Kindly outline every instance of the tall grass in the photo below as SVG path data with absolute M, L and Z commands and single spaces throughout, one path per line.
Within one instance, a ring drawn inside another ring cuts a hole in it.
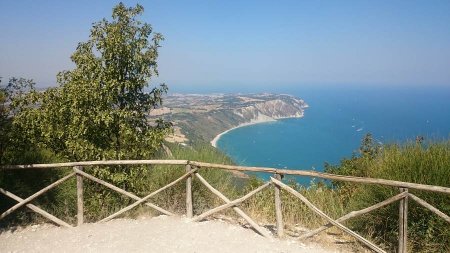
M 328 171 L 333 173 L 395 180 L 450 187 L 450 141 L 442 141 L 423 144 L 410 143 L 402 145 L 391 145 L 366 149 L 372 152 L 342 160 L 339 165 L 328 167 Z M 398 188 L 336 182 L 331 186 L 323 184 L 314 184 L 306 189 L 291 179 L 284 181 L 302 194 L 332 218 L 337 218 L 351 211 L 361 209 L 379 202 L 399 193 Z M 416 252 L 450 252 L 450 227 L 447 222 L 409 200 L 409 248 Z M 139 196 L 144 196 L 166 185 L 185 173 L 184 166 L 157 165 L 159 166 L 132 166 L 118 170 L 116 176 L 123 177 L 123 182 L 118 186 Z M 391 250 L 396 250 L 398 231 L 398 204 L 391 205 L 346 223 L 346 225 L 369 237 L 373 240 Z M 94 222 L 135 201 L 85 179 L 85 215 L 88 222 Z M 230 199 L 234 199 L 244 195 L 262 184 L 261 180 L 255 177 L 240 178 L 224 170 L 202 168 L 199 172 L 208 182 Z M 75 222 L 76 206 L 75 179 L 65 183 L 54 192 L 40 199 L 36 202 L 57 216 L 71 222 Z M 182 159 L 225 164 L 232 164 L 230 158 L 207 144 L 200 143 L 190 146 L 167 144 L 172 154 L 162 152 L 154 157 L 160 159 Z M 309 228 L 314 228 L 326 223 L 292 195 L 282 191 L 283 218 L 287 227 L 299 226 Z M 275 224 L 274 189 L 270 187 L 241 204 L 241 208 L 260 223 Z M 185 214 L 185 183 L 182 182 L 160 193 L 151 199 L 153 203 L 178 214 Z M 194 178 L 193 189 L 194 213 L 198 214 L 224 203 Z M 37 186 L 27 187 L 31 179 L 25 180 L 29 171 L 14 175 L 3 173 L 0 178 L 2 186 L 6 185 L 19 192 L 25 197 L 35 191 Z M 450 214 L 450 195 L 421 191 L 410 191 L 445 213 Z M 42 174 L 42 184 L 48 183 L 67 171 L 53 170 L 47 174 Z M 144 205 L 126 214 L 133 217 L 142 214 L 152 215 L 157 213 Z M 14 219 L 21 221 L 42 221 L 35 216 L 20 215 Z M 228 209 L 224 214 L 238 218 L 232 210 Z M 14 188 L 14 182 L 7 180 L 22 178 Z M 3 209 L 14 202 L 2 202 Z M 98 190 L 105 193 L 98 199 Z
M 113 178 L 113 184 L 139 196 L 144 196 L 168 184 L 185 173 L 185 166 L 174 166 L 163 165 L 159 166 L 113 166 L 87 167 L 83 169 L 88 173 L 94 174 L 99 178 L 108 182 Z M 71 169 L 64 168 L 60 169 L 40 170 L 0 171 L 0 187 L 12 192 L 23 198 L 27 197 L 61 177 L 69 173 Z M 84 183 L 84 190 L 85 218 L 87 222 L 95 222 L 132 203 L 133 200 L 85 178 Z M 76 222 L 76 183 L 74 179 L 70 179 L 31 202 L 60 218 L 72 223 Z M 202 144 L 198 144 L 192 147 L 186 147 L 178 145 L 170 145 L 172 156 L 162 153 L 155 155 L 154 159 L 185 159 L 216 163 L 230 164 L 231 160 L 214 148 Z M 180 183 L 154 196 L 151 201 L 162 207 L 178 213 L 185 209 L 185 183 Z M 200 174 L 218 189 L 231 197 L 235 196 L 234 182 L 235 180 L 231 173 L 218 170 L 210 170 L 204 169 Z M 45 219 L 24 207 L 0 222 L 0 227 L 45 221 Z M 195 209 L 197 213 L 219 202 L 219 200 L 213 196 L 198 182 L 194 180 L 193 189 Z M 17 164 L 47 163 L 63 161 L 44 150 L 39 150 L 17 156 L 22 158 L 13 162 Z M 0 212 L 4 212 L 17 203 L 0 193 Z M 152 210 L 146 207 L 142 207 L 138 211 L 126 213 L 131 216 L 144 212 L 152 214 Z
M 383 147 L 373 156 L 365 156 L 343 160 L 340 165 L 332 169 L 331 172 L 360 176 L 388 179 L 409 182 L 450 187 L 450 141 L 415 143 L 388 145 Z M 443 220 L 417 204 L 413 200 L 409 200 L 408 220 L 409 248 L 416 252 L 450 252 L 450 226 Z M 394 251 L 397 247 L 398 227 L 398 202 L 378 211 L 367 214 L 351 223 L 357 230 L 370 236 L 380 243 L 384 244 Z M 399 193 L 398 188 L 362 185 L 346 183 L 337 186 L 347 194 L 342 197 L 349 210 L 360 209 L 384 200 Z M 445 213 L 450 214 L 450 195 L 423 191 L 409 191 L 418 196 Z
M 185 166 L 175 165 L 157 165 L 153 166 L 129 166 L 123 175 L 125 184 L 118 186 L 139 196 L 145 196 L 158 189 L 168 184 L 186 173 Z M 98 199 L 95 191 L 103 187 L 95 183 L 88 183 L 85 196 L 86 206 L 87 220 L 92 222 L 105 217 L 114 212 L 130 204 L 135 201 L 109 190 L 102 199 Z M 165 144 L 169 146 L 170 155 L 163 152 L 156 154 L 156 159 L 169 159 L 192 160 L 215 163 L 230 164 L 231 160 L 222 153 L 206 144 L 197 144 L 193 146 L 185 146 L 173 144 Z M 150 201 L 165 209 L 176 213 L 183 214 L 185 209 L 186 187 L 184 181 L 167 189 L 151 198 Z M 233 175 L 229 172 L 218 170 L 203 169 L 200 173 L 206 180 L 223 193 L 232 197 L 236 195 L 236 193 Z M 194 212 L 199 213 L 221 202 L 215 197 L 198 181 L 194 179 L 193 186 Z M 154 210 L 144 206 L 126 214 L 130 217 L 144 213 L 148 215 L 157 214 Z M 97 176 L 102 179 L 102 174 Z
M 158 165 L 154 166 L 101 167 L 86 167 L 85 171 L 89 173 L 95 171 L 97 177 L 106 181 L 114 174 L 118 187 L 134 193 L 139 196 L 145 196 L 171 182 L 185 173 L 185 166 Z M 84 195 L 85 213 L 86 222 L 94 222 L 107 216 L 134 202 L 134 200 L 108 189 L 103 186 L 85 179 Z M 25 197 L 33 193 L 63 175 L 69 173 L 69 169 L 50 170 L 42 175 L 43 171 L 29 171 L 2 173 L 2 186 Z M 264 183 L 255 177 L 243 178 L 223 170 L 202 168 L 199 172 L 210 184 L 230 199 L 236 199 Z M 53 191 L 34 202 L 58 217 L 75 224 L 76 218 L 76 205 L 75 180 L 71 179 L 59 186 Z M 168 144 L 171 155 L 163 153 L 157 154 L 155 158 L 162 159 L 184 159 L 223 164 L 232 164 L 231 159 L 216 149 L 206 144 L 200 143 L 193 146 L 184 146 L 172 144 Z M 268 188 L 242 204 L 242 208 L 258 221 L 265 223 L 274 223 L 275 215 L 273 188 Z M 292 182 L 291 186 L 299 190 L 324 210 L 336 218 L 343 213 L 343 208 L 339 201 L 338 192 L 319 185 L 306 189 Z M 288 194 L 282 193 L 284 218 L 287 224 L 301 224 L 308 227 L 321 224 L 322 221 L 297 200 Z M 179 214 L 184 214 L 185 208 L 186 191 L 184 181 L 149 199 L 154 203 L 163 208 Z M 223 201 L 213 194 L 202 184 L 194 178 L 193 183 L 193 189 L 194 213 L 199 214 L 213 207 L 223 204 Z M 44 220 L 23 208 L 21 209 L 31 217 L 20 216 L 11 216 L 20 224 L 26 224 L 31 221 L 40 222 Z M 145 206 L 125 214 L 132 217 L 143 213 L 152 215 L 158 213 Z M 24 181 L 17 182 L 20 188 L 4 183 L 19 178 Z M 13 201 L 3 202 L 3 211 L 14 205 Z M 224 214 L 238 218 L 232 210 L 226 210 Z M 37 181 L 25 180 L 31 176 Z M 37 172 L 43 180 L 35 176 Z M 11 219 L 1 225 L 11 223 Z
M 0 171 L 0 187 L 24 199 L 55 181 L 68 173 L 68 171 L 61 169 L 50 169 L 44 170 L 26 169 L 24 170 L 8 170 Z M 71 223 L 75 220 L 76 208 L 75 204 L 76 200 L 75 179 L 70 179 L 57 187 L 47 192 L 43 195 L 32 201 L 32 203 L 51 213 L 64 218 Z M 9 152 L 6 156 L 5 162 L 11 164 L 23 164 L 44 163 L 61 162 L 62 160 L 49 151 L 44 149 L 33 148 L 16 154 Z M 38 222 L 47 221 L 43 217 L 37 214 L 25 207 L 22 207 L 13 214 L 8 216 L 0 221 L 0 227 L 20 225 L 21 224 L 27 224 L 31 222 Z M 0 193 L 0 213 L 2 213 L 17 203 L 17 202 Z

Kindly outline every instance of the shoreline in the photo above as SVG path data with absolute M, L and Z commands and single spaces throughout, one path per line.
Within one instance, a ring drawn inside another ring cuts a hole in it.
M 222 132 L 217 135 L 210 141 L 211 145 L 215 148 L 217 148 L 217 143 L 220 138 L 225 134 L 235 129 L 261 123 L 274 122 L 283 119 L 297 118 L 301 118 L 303 117 L 303 113 L 302 115 L 297 116 L 293 116 L 274 118 L 269 118 L 271 117 L 260 119 L 256 119 L 256 120 L 245 123 L 242 123 L 237 126 L 234 127 Z

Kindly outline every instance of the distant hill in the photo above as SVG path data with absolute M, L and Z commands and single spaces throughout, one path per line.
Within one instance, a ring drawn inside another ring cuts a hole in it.
M 188 94 L 176 94 L 168 96 L 165 98 L 163 107 L 153 110 L 150 115 L 150 119 L 162 118 L 174 123 L 175 133 L 167 141 L 185 143 L 195 140 L 210 141 L 218 134 L 234 127 L 244 124 L 271 121 L 283 118 L 296 118 L 304 116 L 304 109 L 309 106 L 303 100 L 290 95 L 280 94 L 212 94 L 208 95 Z

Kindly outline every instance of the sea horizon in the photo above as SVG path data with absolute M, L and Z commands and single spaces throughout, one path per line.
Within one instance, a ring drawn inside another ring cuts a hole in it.
M 442 140 L 448 138 L 450 133 L 450 118 L 442 112 L 450 107 L 450 89 L 445 87 L 428 89 L 424 87 L 401 89 L 397 87 L 388 89 L 375 88 L 345 87 L 346 88 L 322 89 L 318 88 L 311 90 L 298 89 L 279 93 L 287 93 L 305 100 L 310 107 L 305 110 L 305 114 L 303 118 L 283 119 L 272 122 L 263 122 L 230 129 L 220 134 L 216 140 L 218 149 L 230 156 L 233 161 L 240 165 L 323 171 L 325 163 L 338 164 L 341 159 L 357 155 L 362 138 L 368 133 L 372 134 L 375 141 L 381 144 L 396 143 L 402 143 L 415 140 L 419 136 L 424 137 L 425 141 L 432 140 Z M 300 183 L 307 184 L 310 179 L 300 179 Z M 257 174 L 259 177 L 267 179 L 268 175 Z

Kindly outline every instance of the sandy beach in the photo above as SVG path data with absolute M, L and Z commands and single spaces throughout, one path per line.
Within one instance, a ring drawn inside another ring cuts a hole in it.
M 302 115 L 299 116 L 283 117 L 276 118 L 276 119 L 269 117 L 259 117 L 256 119 L 249 122 L 240 124 L 237 126 L 220 133 L 213 138 L 210 143 L 213 147 L 217 148 L 217 143 L 220 138 L 225 134 L 235 129 L 239 128 L 256 124 L 271 122 L 273 122 L 281 119 L 296 118 L 301 118 L 304 116 Z

